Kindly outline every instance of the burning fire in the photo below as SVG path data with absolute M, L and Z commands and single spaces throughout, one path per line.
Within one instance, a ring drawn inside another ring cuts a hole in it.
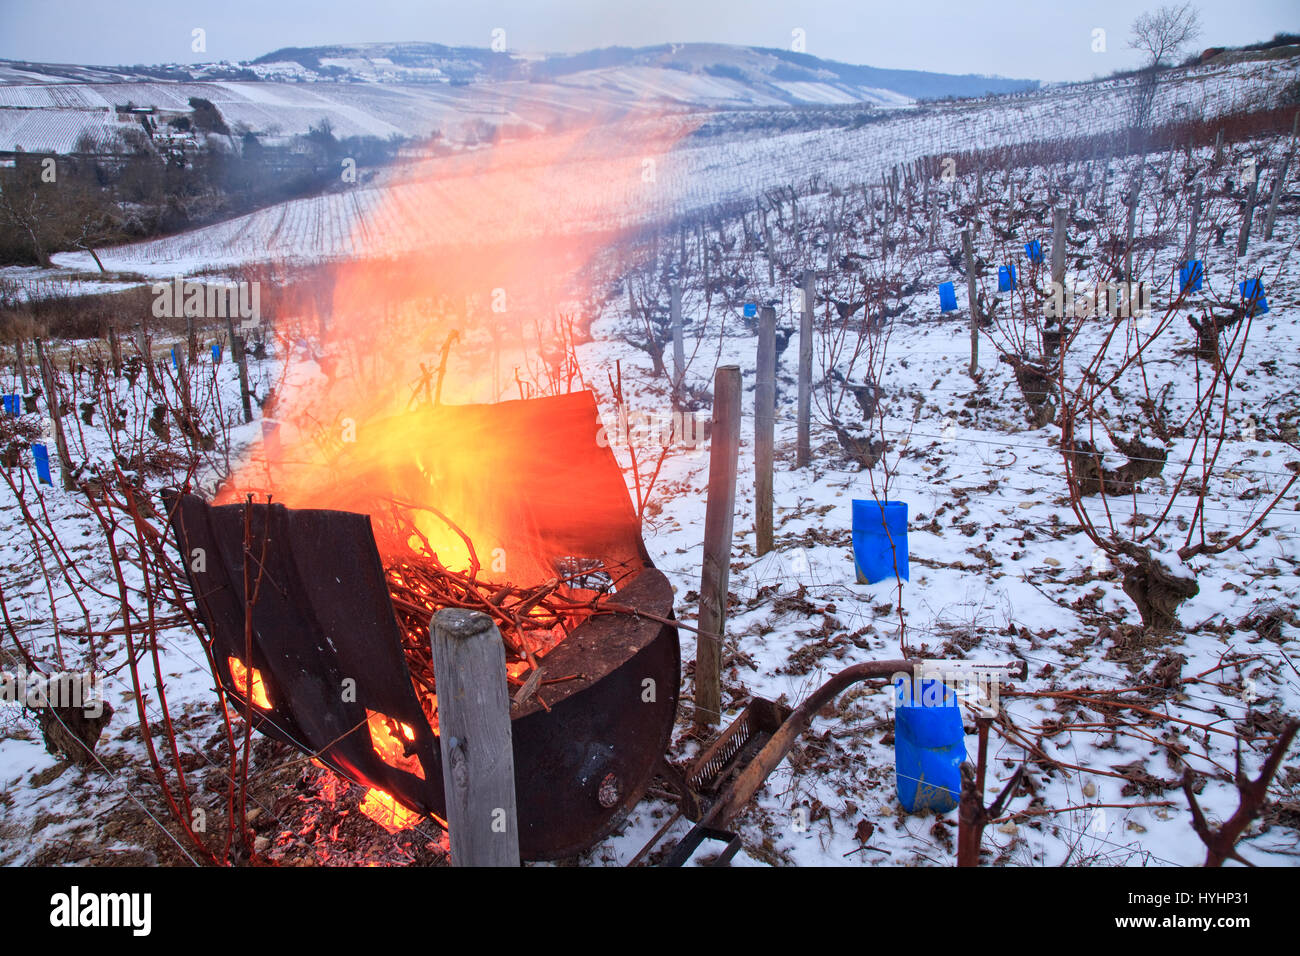
M 575 357 L 574 321 L 592 307 L 579 272 L 651 203 L 668 210 L 668 153 L 694 122 L 677 117 L 645 117 L 531 138 L 425 164 L 410 181 L 385 190 L 351 238 L 357 259 L 324 271 L 298 303 L 299 319 L 276 323 L 277 354 L 285 357 L 284 379 L 266 413 L 279 420 L 278 439 L 250 458 L 218 496 L 217 504 L 267 496 L 288 507 L 334 509 L 369 515 L 405 635 L 416 692 L 436 733 L 437 699 L 428 652 L 428 615 L 450 601 L 421 587 L 411 569 L 430 566 L 498 582 L 538 586 L 562 577 L 555 565 L 556 540 L 519 503 L 571 520 L 576 533 L 611 519 L 593 506 L 582 474 L 570 473 L 544 487 L 523 484 L 520 454 L 565 456 L 567 442 L 592 442 L 591 434 L 558 435 L 555 448 L 532 450 L 537 424 L 522 416 L 513 430 L 450 406 L 586 387 Z M 520 684 L 542 655 L 564 637 L 580 617 L 539 606 L 523 607 L 517 636 L 507 675 Z M 412 727 L 368 711 L 372 747 L 388 764 L 424 777 L 419 761 L 407 746 L 414 738 Z M 419 818 L 384 792 L 372 789 L 361 809 L 388 829 L 401 829 Z M 253 702 L 270 708 L 259 674 L 253 670 Z M 241 692 L 247 680 L 243 664 L 231 658 L 231 671 Z
M 368 818 L 382 826 L 390 833 L 395 833 L 416 825 L 422 820 L 422 815 L 405 807 L 389 794 L 377 788 L 369 788 L 359 808 Z
M 373 748 L 390 766 L 412 773 L 421 779 L 425 778 L 424 770 L 412 746 L 415 740 L 415 734 L 413 728 L 384 714 L 367 709 L 368 723 Z
M 243 662 L 233 656 L 229 656 L 227 662 L 236 691 L 243 697 L 248 698 L 248 671 Z M 270 710 L 272 705 L 259 670 L 253 667 L 252 672 L 252 703 L 261 709 Z

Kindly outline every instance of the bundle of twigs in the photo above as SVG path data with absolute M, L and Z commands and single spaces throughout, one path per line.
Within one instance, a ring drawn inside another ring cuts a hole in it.
M 407 654 L 414 678 L 433 692 L 429 627 L 433 613 L 444 608 L 462 608 L 479 611 L 490 616 L 502 634 L 511 683 L 524 684 L 528 672 L 538 668 L 537 657 L 549 651 L 594 610 L 594 602 L 581 603 L 560 593 L 561 579 L 553 579 L 532 588 L 479 580 L 475 575 L 446 568 L 435 558 L 421 556 L 395 563 L 386 568 L 390 595 L 404 635 Z
M 574 679 L 582 675 L 568 675 L 541 682 L 538 659 L 556 646 L 587 618 L 600 614 L 637 614 L 676 626 L 675 622 L 606 600 L 604 584 L 591 585 L 593 580 L 614 583 L 627 572 L 590 561 L 575 560 L 571 573 L 531 587 L 488 581 L 478 577 L 481 567 L 472 540 L 454 521 L 434 507 L 391 499 L 393 526 L 396 540 L 418 539 L 422 546 L 418 552 L 387 562 L 385 568 L 390 597 L 401 629 L 409 669 L 416 684 L 429 695 L 436 695 L 429 630 L 434 612 L 448 607 L 479 611 L 490 616 L 501 634 L 506 652 L 508 682 L 518 688 L 513 700 L 520 705 L 545 685 Z M 463 540 L 469 556 L 469 569 L 460 572 L 445 566 L 409 514 L 418 508 L 436 514 Z M 537 700 L 545 707 L 545 702 L 538 693 Z

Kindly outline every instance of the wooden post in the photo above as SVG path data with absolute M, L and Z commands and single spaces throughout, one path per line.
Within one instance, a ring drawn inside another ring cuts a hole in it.
M 41 337 L 36 337 L 35 344 L 39 371 L 45 392 L 46 402 L 52 423 L 63 488 L 68 491 L 75 490 L 72 475 L 72 465 L 62 425 L 61 407 L 53 363 L 46 357 Z
M 1125 281 L 1131 285 L 1133 277 L 1133 247 L 1135 232 L 1136 211 L 1138 203 L 1139 188 L 1135 182 L 1133 189 L 1128 193 L 1128 206 L 1126 230 L 1125 273 Z
M 1293 121 L 1292 143 L 1286 155 L 1281 168 L 1275 177 L 1264 228 L 1264 240 L 1272 239 L 1277 208 L 1290 165 L 1295 153 L 1297 132 L 1300 132 L 1300 111 Z
M 500 634 L 489 616 L 480 612 L 449 607 L 435 613 L 431 627 L 432 661 L 438 693 L 439 736 L 452 865 L 518 867 L 520 862 L 509 698 L 507 693 L 504 647 Z
M 231 357 L 237 363 L 239 378 L 241 398 L 245 423 L 251 423 L 253 419 L 248 381 L 247 363 L 244 339 L 238 335 L 232 318 L 227 316 L 227 324 L 231 347 Z
M 715 373 L 713 412 L 710 441 L 710 465 L 704 536 L 700 594 L 699 629 L 696 652 L 694 714 L 695 726 L 703 728 L 716 726 L 721 715 L 721 647 L 727 621 L 729 576 L 733 537 L 741 413 L 741 371 L 737 365 L 720 366 Z
M 829 217 L 827 251 L 827 274 L 834 272 L 834 251 L 837 235 L 839 218 L 835 212 L 833 198 L 828 205 Z M 844 204 L 842 200 L 841 211 Z
M 1248 248 L 1249 234 L 1253 219 L 1253 213 L 1256 202 L 1259 176 L 1257 172 L 1251 183 L 1242 220 L 1237 249 L 1237 257 L 1244 256 Z
M 21 337 L 15 341 L 16 357 L 16 361 L 24 396 L 30 394 L 30 390 L 28 379 L 22 339 Z
M 1184 262 L 1190 261 L 1196 258 L 1196 246 L 1199 223 L 1203 202 L 1203 184 L 1198 182 L 1196 187 L 1189 225 L 1189 229 L 1184 252 Z
M 776 320 L 774 307 L 766 306 L 761 310 L 759 329 L 755 386 L 754 438 L 755 460 L 755 506 L 756 554 L 761 556 L 771 551 L 774 545 L 773 506 L 774 421 L 775 417 L 775 330 Z
M 682 323 L 681 285 L 675 282 L 670 285 L 670 310 L 674 365 L 673 392 L 673 400 L 675 406 L 680 400 L 685 371 L 685 362 Z
M 970 346 L 971 354 L 969 370 L 970 377 L 974 378 L 978 372 L 979 319 L 978 296 L 976 281 L 976 265 L 971 231 L 969 227 L 963 231 L 963 251 L 967 270 L 968 302 L 970 313 Z
M 1216 132 L 1215 145 L 1215 151 L 1212 164 L 1216 167 L 1221 165 L 1223 157 L 1222 144 L 1222 139 L 1223 133 L 1221 128 Z
M 139 325 L 139 339 L 138 346 L 145 368 L 147 388 L 161 392 L 161 385 L 152 352 L 151 341 L 146 320 L 142 319 Z
M 186 315 L 187 337 L 187 359 L 192 366 L 197 360 L 197 346 L 198 340 L 197 335 L 196 324 L 193 316 Z
M 709 264 L 707 234 L 703 223 L 701 223 L 698 230 L 700 247 L 700 254 L 702 278 L 702 285 L 706 293 L 706 298 L 708 295 L 709 277 Z
M 1052 283 L 1064 290 L 1064 285 L 1066 254 L 1065 243 L 1067 210 L 1063 207 L 1058 207 L 1053 210 L 1053 229 L 1051 255 L 1051 279 Z
M 815 271 L 806 270 L 803 277 L 802 294 L 803 299 L 800 322 L 798 364 L 797 420 L 797 468 L 807 467 L 811 461 L 810 438 L 810 426 L 813 318 L 815 286 Z
M 190 363 L 186 356 L 178 354 L 176 363 L 177 381 L 177 386 L 181 403 L 182 413 L 185 418 L 197 431 L 199 423 L 193 413 L 190 380 Z
M 113 372 L 115 378 L 121 378 L 122 364 L 121 347 L 115 324 L 110 323 L 108 327 L 108 341 Z
M 775 285 L 774 262 L 774 250 L 766 213 L 764 209 L 761 226 L 764 242 L 764 250 L 767 261 L 769 277 L 769 285 Z

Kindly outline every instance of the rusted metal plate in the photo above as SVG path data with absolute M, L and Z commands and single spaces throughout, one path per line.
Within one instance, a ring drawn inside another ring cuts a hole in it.
M 522 847 L 547 847 L 545 854 L 534 858 L 553 859 L 576 854 L 610 833 L 640 799 L 669 743 L 678 699 L 680 672 L 678 631 L 645 618 L 617 615 L 589 619 L 542 661 L 543 680 L 582 672 L 588 679 L 550 686 L 541 687 L 550 712 L 534 701 L 512 722 Z M 648 567 L 617 595 L 618 601 L 663 616 L 671 613 L 672 590 L 662 572 Z
M 294 511 L 275 504 L 251 506 L 250 523 L 253 558 L 249 566 L 249 585 L 258 589 L 252 613 L 251 666 L 259 671 L 271 705 L 269 711 L 253 707 L 258 729 L 312 754 L 357 782 L 384 790 L 414 809 L 442 815 L 442 773 L 428 770 L 438 766 L 438 742 L 423 715 L 404 661 L 399 634 L 367 516 L 327 511 Z M 187 494 L 171 514 L 184 554 L 192 556 L 187 566 L 201 616 L 209 629 L 224 690 L 243 708 L 227 658 L 248 661 L 244 620 L 244 505 L 211 506 Z M 414 746 L 425 771 L 425 779 L 386 764 L 372 748 L 366 708 L 398 719 L 415 730 Z M 205 552 L 200 566 L 192 559 L 196 548 Z

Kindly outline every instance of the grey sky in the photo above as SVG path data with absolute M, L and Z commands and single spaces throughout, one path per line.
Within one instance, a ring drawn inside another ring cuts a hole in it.
M 705 41 L 789 48 L 793 29 L 805 30 L 807 52 L 831 59 L 874 66 L 1058 80 L 1081 79 L 1136 64 L 1136 54 L 1127 48 L 1128 27 L 1135 14 L 1160 5 L 1161 0 L 1090 0 L 1086 2 L 983 0 L 669 0 L 458 0 L 193 0 L 0 0 L 0 58 L 101 65 L 250 59 L 279 47 L 344 42 L 416 40 L 487 47 L 494 28 L 503 28 L 511 50 L 568 52 L 610 45 L 639 46 L 676 41 Z M 1293 0 L 1200 0 L 1204 45 L 1235 45 L 1269 38 L 1278 32 L 1300 32 L 1300 5 Z M 191 30 L 199 26 L 206 31 L 207 53 L 191 51 Z M 1092 52 L 1093 28 L 1105 29 L 1107 53 Z

